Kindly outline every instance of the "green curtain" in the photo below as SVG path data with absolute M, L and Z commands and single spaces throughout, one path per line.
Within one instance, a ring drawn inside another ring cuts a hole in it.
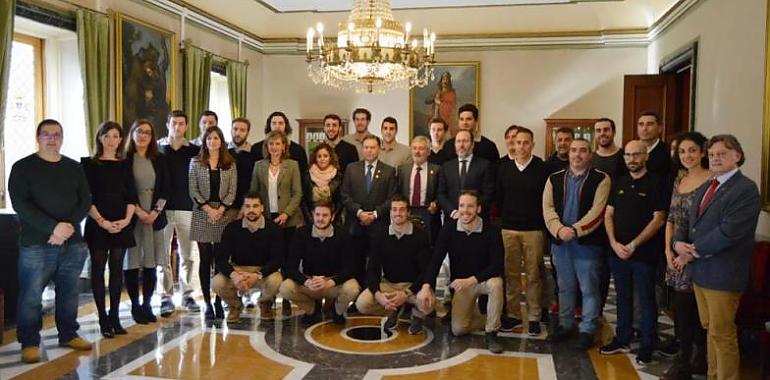
M 198 123 L 198 119 L 201 113 L 208 108 L 210 92 L 210 80 L 212 61 L 212 55 L 205 51 L 187 43 L 184 50 L 184 110 L 187 114 L 190 120 L 187 134 L 187 139 L 193 139 L 199 136 L 200 132 Z
M 84 87 L 84 100 L 86 120 L 86 131 L 89 147 L 92 154 L 94 149 L 94 140 L 98 126 L 109 118 L 109 102 L 111 98 L 109 92 L 109 60 L 110 54 L 109 17 L 82 9 L 76 11 L 76 24 L 78 39 L 78 50 Z
M 10 68 L 12 43 L 13 39 L 15 8 L 16 0 L 2 0 L 0 3 L 0 147 L 4 146 L 3 145 L 5 112 L 8 88 L 8 76 Z M 4 198 L 5 190 L 5 185 L 4 176 L 0 176 L 0 207 L 5 207 Z M 4 157 L 0 157 L 0 165 L 3 164 Z M 0 173 L 2 173 L 2 168 L 0 168 Z
M 228 84 L 228 92 L 231 108 L 232 119 L 246 116 L 247 79 L 247 75 L 248 63 L 244 63 L 233 61 L 228 61 L 226 65 L 226 73 Z

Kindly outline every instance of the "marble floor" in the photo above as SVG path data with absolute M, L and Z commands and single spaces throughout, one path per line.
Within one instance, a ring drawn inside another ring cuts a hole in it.
M 6 331 L 0 351 L 0 379 L 281 379 L 601 379 L 655 379 L 670 363 L 659 356 L 655 364 L 642 368 L 635 364 L 633 355 L 602 356 L 596 348 L 588 352 L 575 350 L 570 343 L 553 345 L 545 340 L 546 332 L 533 338 L 519 332 L 499 334 L 506 352 L 498 356 L 485 350 L 482 333 L 464 337 L 454 337 L 448 331 L 448 326 L 440 321 L 432 323 L 422 335 L 408 335 L 408 321 L 402 321 L 394 333 L 385 335 L 381 329 L 382 318 L 353 316 L 345 326 L 336 326 L 328 320 L 307 328 L 301 326 L 298 309 L 294 309 L 293 315 L 270 322 L 259 321 L 257 308 L 246 310 L 238 324 L 229 324 L 223 321 L 210 324 L 204 323 L 200 314 L 190 314 L 179 311 L 169 318 L 162 318 L 155 324 L 137 325 L 130 319 L 127 301 L 122 304 L 123 323 L 129 334 L 106 340 L 99 335 L 94 305 L 86 299 L 80 309 L 81 335 L 94 342 L 94 351 L 82 353 L 58 347 L 52 315 L 45 316 L 43 331 L 43 362 L 26 366 L 19 361 L 20 349 L 13 330 Z M 599 338 L 607 341 L 612 335 L 613 307 L 608 305 Z M 670 320 L 661 316 L 661 333 L 670 334 Z M 757 371 L 747 367 L 745 378 L 751 378 Z

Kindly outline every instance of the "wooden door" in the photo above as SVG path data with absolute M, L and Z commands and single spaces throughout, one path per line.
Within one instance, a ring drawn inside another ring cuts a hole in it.
M 681 121 L 677 116 L 678 88 L 676 74 L 653 74 L 651 75 L 625 75 L 624 80 L 623 132 L 623 144 L 638 137 L 636 131 L 636 125 L 639 114 L 646 111 L 656 112 L 662 118 L 663 126 L 662 139 L 667 142 L 669 136 L 677 133 L 682 128 L 678 127 Z M 682 130 L 688 130 L 687 126 Z

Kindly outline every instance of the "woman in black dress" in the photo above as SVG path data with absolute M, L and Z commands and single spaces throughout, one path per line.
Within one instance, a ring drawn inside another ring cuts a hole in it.
M 123 135 L 121 125 L 111 121 L 106 121 L 100 125 L 95 138 L 95 155 L 82 158 L 81 163 L 89 184 L 92 197 L 92 204 L 85 227 L 85 239 L 89 247 L 91 263 L 91 285 L 98 313 L 101 333 L 105 338 L 112 338 L 116 334 L 126 334 L 126 330 L 121 326 L 118 313 L 123 282 L 122 263 L 127 248 L 136 246 L 130 223 L 135 211 L 136 193 L 132 176 L 120 149 Z M 110 311 L 108 316 L 106 312 L 104 270 L 109 260 L 109 279 Z

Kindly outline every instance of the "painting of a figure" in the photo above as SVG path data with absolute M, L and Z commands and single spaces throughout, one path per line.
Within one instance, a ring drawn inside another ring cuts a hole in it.
M 479 62 L 469 63 L 440 63 L 434 65 L 434 80 L 423 88 L 416 87 L 411 90 L 410 97 L 411 137 L 420 135 L 429 136 L 429 123 L 431 119 L 439 117 L 445 120 L 449 127 L 447 138 L 451 138 L 457 130 L 457 108 L 463 104 L 470 103 L 479 105 Z
M 126 127 L 139 118 L 149 119 L 156 127 L 157 132 L 165 131 L 165 128 L 157 128 L 165 124 L 165 119 L 175 103 L 174 90 L 175 38 L 173 33 L 118 14 L 116 24 L 118 65 L 117 114 L 118 118 Z

